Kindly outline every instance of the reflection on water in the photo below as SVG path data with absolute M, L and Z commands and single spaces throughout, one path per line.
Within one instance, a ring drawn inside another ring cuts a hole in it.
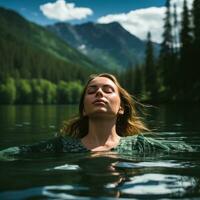
M 200 151 L 190 153 L 183 153 L 147 155 L 125 155 L 112 152 L 105 152 L 88 154 L 37 154 L 24 156 L 12 161 L 0 161 L 0 199 L 86 199 L 90 198 L 109 199 L 117 198 L 122 199 L 185 199 L 200 198 Z M 62 121 L 76 114 L 77 108 L 72 106 L 0 106 L 0 131 L 1 149 L 10 146 L 14 146 L 20 144 L 26 144 L 52 137 L 60 128 Z M 157 127 L 156 131 L 159 138 L 175 141 L 184 141 L 198 147 L 200 144 L 200 129 L 199 116 L 200 112 L 198 107 L 170 106 L 163 106 L 156 110 L 154 109 L 149 117 L 148 122 L 152 127 Z
M 140 162 L 130 158 L 127 162 L 122 156 L 102 153 L 104 154 L 92 155 L 86 155 L 82 154 L 78 156 L 66 155 L 57 158 L 50 156 L 43 160 L 41 156 L 37 159 L 21 161 L 10 162 L 4 165 L 4 168 L 7 164 L 7 172 L 13 172 L 9 175 L 2 176 L 5 180 L 4 185 L 7 184 L 4 190 L 0 194 L 0 199 L 25 199 L 29 198 L 40 199 L 41 197 L 49 199 L 84 199 L 90 197 L 95 197 L 102 196 L 107 197 L 130 198 L 142 198 L 151 199 L 159 197 L 162 198 L 191 196 L 195 195 L 199 195 L 199 178 L 194 171 L 199 170 L 199 166 L 189 166 L 189 164 L 179 163 L 172 160 L 153 162 Z M 15 175 L 15 184 L 13 181 L 13 175 Z
M 181 163 L 176 163 L 172 161 L 164 161 L 166 162 L 161 161 L 157 162 L 156 161 L 154 162 L 140 162 L 136 163 L 128 162 L 117 162 L 115 165 L 115 167 L 120 168 L 126 169 L 129 168 L 131 169 L 145 167 L 160 167 L 177 168 L 188 167 L 187 164 L 188 163 L 179 162 Z M 191 164 L 188 165 L 191 167 Z
M 128 194 L 145 195 L 151 194 L 158 195 L 168 194 L 182 196 L 187 192 L 187 189 L 191 189 L 191 188 L 196 186 L 196 180 L 192 177 L 174 175 L 154 174 L 146 174 L 142 175 L 136 176 L 128 178 L 130 179 L 118 187 L 122 193 Z
M 141 175 L 129 178 L 129 180 L 119 179 L 119 181 L 115 183 L 110 183 L 104 186 L 105 191 L 104 192 L 105 194 L 107 189 L 110 193 L 115 194 L 115 197 L 126 197 L 127 194 L 133 197 L 142 197 L 146 196 L 148 200 L 148 195 L 153 195 L 161 197 L 169 197 L 168 195 L 170 194 L 170 197 L 183 197 L 187 192 L 188 190 L 192 190 L 197 184 L 195 178 L 191 177 L 174 175 L 152 174 L 144 174 L 146 175 Z M 57 199 L 85 199 L 90 196 L 84 196 L 85 193 L 89 194 L 91 189 L 88 187 L 84 187 L 76 185 L 52 185 L 48 186 L 32 188 L 19 191 L 13 191 L 0 193 L 0 197 L 3 199 L 24 199 L 32 197 L 38 197 L 40 196 Z
M 37 196 L 39 200 L 40 199 L 45 197 L 49 199 L 49 198 L 58 199 L 89 199 L 84 197 L 83 198 L 75 196 L 76 195 L 71 195 L 67 193 L 69 191 L 73 191 L 78 190 L 76 191 L 88 190 L 87 188 L 69 185 L 51 185 L 53 186 L 48 186 L 32 188 L 19 191 L 5 192 L 1 193 L 0 196 L 2 199 L 6 199 L 13 200 L 21 199 L 21 200 L 35 197 L 34 200 Z
M 52 168 L 48 168 L 44 170 L 46 171 L 55 170 L 78 170 L 81 168 L 77 165 L 73 165 L 65 164 L 64 165 L 56 166 Z
M 3 141 L 0 145 L 1 149 L 5 147 L 18 145 L 21 144 L 27 144 L 41 140 L 47 138 L 52 137 L 58 132 L 62 125 L 63 121 L 69 119 L 69 117 L 76 115 L 77 111 L 77 106 L 44 106 L 40 105 L 28 106 L 16 106 L 10 105 L 12 106 L 0 106 L 0 127 L 1 133 L 0 137 Z
M 172 161 L 154 163 L 152 162 L 139 162 L 134 160 L 127 162 L 119 156 L 112 157 L 113 155 L 98 154 L 98 156 L 82 155 L 79 160 L 70 156 L 68 162 L 64 164 L 64 160 L 69 157 L 65 154 L 62 158 L 49 162 L 50 158 L 43 162 L 40 159 L 40 168 L 36 168 L 35 162 L 25 162 L 27 166 L 14 173 L 25 180 L 24 175 L 28 174 L 27 181 L 34 180 L 33 176 L 37 174 L 41 177 L 31 186 L 27 187 L 27 183 L 21 184 L 21 188 L 11 190 L 7 189 L 0 193 L 0 199 L 27 199 L 29 198 L 40 199 L 41 197 L 49 199 L 87 199 L 90 197 L 94 197 L 103 196 L 107 199 L 113 199 L 110 197 L 117 197 L 121 199 L 126 198 L 134 199 L 135 198 L 147 199 L 162 198 L 183 197 L 199 195 L 199 179 L 193 175 L 180 174 L 184 171 L 177 171 L 181 165 Z M 51 165 L 53 166 L 47 170 L 42 168 Z M 190 166 L 184 168 L 190 171 Z M 147 168 L 152 168 L 148 173 Z M 30 169 L 31 165 L 35 170 Z M 16 182 L 20 183 L 17 178 Z M 15 163 L 15 170 L 17 163 Z

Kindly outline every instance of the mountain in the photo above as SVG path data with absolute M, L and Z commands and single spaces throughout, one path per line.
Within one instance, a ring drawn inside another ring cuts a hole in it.
M 13 76 L 23 78 L 45 78 L 55 82 L 61 80 L 85 79 L 88 74 L 96 72 L 105 68 L 102 68 L 75 49 L 63 41 L 63 40 L 53 33 L 49 32 L 46 28 L 35 24 L 28 21 L 16 12 L 11 10 L 0 7 L 0 81 L 6 76 Z
M 119 23 L 115 22 L 107 24 L 101 24 L 89 22 L 82 24 L 76 25 L 72 25 L 68 23 L 55 23 L 57 24 L 47 26 L 47 29 L 56 34 L 72 46 L 80 51 L 86 55 L 91 59 L 96 62 L 110 69 L 120 69 L 128 67 L 131 64 L 141 63 L 144 59 L 146 43 L 135 36 L 131 34 L 122 27 Z

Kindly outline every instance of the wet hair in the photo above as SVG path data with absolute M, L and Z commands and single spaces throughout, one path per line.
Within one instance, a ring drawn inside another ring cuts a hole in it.
M 117 116 L 116 127 L 116 131 L 119 136 L 126 136 L 135 135 L 144 132 L 148 132 L 149 130 L 139 115 L 136 109 L 136 103 L 135 98 L 128 93 L 119 83 L 114 75 L 106 73 L 103 73 L 99 74 L 91 74 L 84 88 L 80 99 L 79 106 L 79 112 L 78 116 L 68 121 L 64 122 L 63 126 L 61 129 L 61 135 L 65 136 L 67 135 L 76 138 L 82 138 L 88 134 L 89 125 L 89 121 L 88 116 L 83 115 L 85 94 L 88 86 L 91 81 L 97 77 L 104 77 L 109 79 L 114 82 L 115 85 L 117 86 L 121 102 L 121 106 L 123 107 L 124 111 L 124 113 Z

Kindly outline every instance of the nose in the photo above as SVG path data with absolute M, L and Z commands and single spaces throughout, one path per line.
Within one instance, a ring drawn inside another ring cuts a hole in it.
M 96 95 L 94 96 L 101 97 L 103 96 L 103 92 L 101 88 L 98 88 L 97 92 L 96 90 Z

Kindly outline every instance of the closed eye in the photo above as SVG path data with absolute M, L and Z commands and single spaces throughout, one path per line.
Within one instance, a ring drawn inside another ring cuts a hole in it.
M 109 85 L 104 85 L 102 89 L 105 93 L 110 93 L 114 92 L 114 89 Z
M 102 87 L 102 91 L 105 93 L 110 93 L 114 92 L 114 88 L 112 86 L 108 85 L 103 85 Z M 89 86 L 87 90 L 87 94 L 92 94 L 96 93 L 96 91 L 100 88 L 94 85 L 90 85 L 92 86 Z
M 89 88 L 88 86 L 87 93 L 88 94 L 94 94 L 96 92 L 97 88 L 96 86 L 90 86 Z

